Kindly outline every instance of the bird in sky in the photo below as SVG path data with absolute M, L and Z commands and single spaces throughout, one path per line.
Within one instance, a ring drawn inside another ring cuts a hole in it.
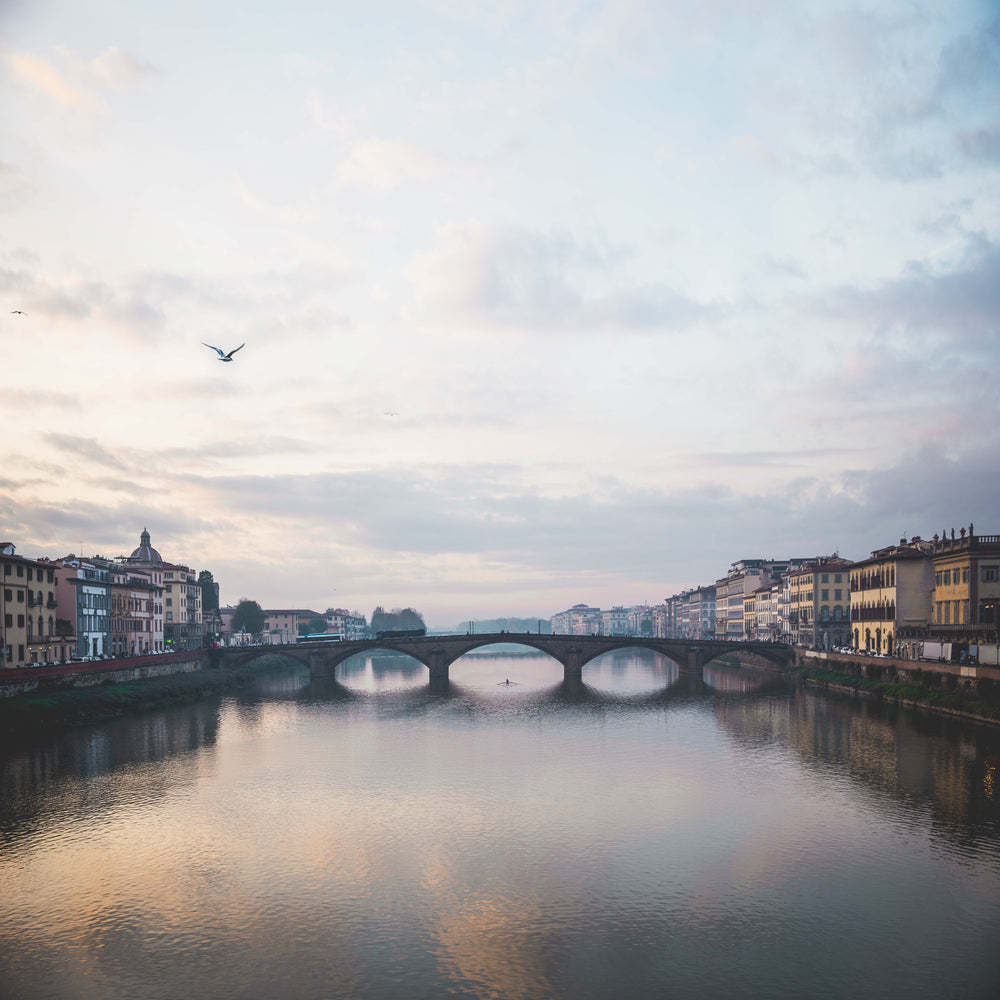
M 245 346 L 245 342 L 227 353 L 224 352 L 219 348 L 209 344 L 202 342 L 204 346 L 209 347 L 217 352 L 219 356 L 218 360 L 225 362 L 230 362 L 234 360 L 232 355 Z
M 26 313 L 19 309 L 11 310 L 11 314 L 14 314 L 27 315 Z
M 399 415 L 398 411 L 386 411 L 385 410 L 384 415 L 392 417 L 397 416 Z

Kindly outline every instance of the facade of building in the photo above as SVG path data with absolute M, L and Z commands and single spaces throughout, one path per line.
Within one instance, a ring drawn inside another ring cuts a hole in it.
M 738 640 L 747 638 L 744 622 L 744 598 L 760 588 L 773 582 L 792 569 L 803 566 L 814 560 L 802 559 L 771 560 L 756 558 L 739 560 L 732 564 L 726 577 L 716 581 L 716 619 L 715 638 Z
M 971 524 L 968 531 L 962 527 L 958 539 L 952 529 L 951 538 L 935 536 L 931 550 L 934 572 L 933 614 L 932 631 L 941 636 L 981 636 L 984 640 L 995 641 L 998 623 L 997 609 L 1000 598 L 1000 535 L 975 536 Z
M 203 629 L 201 611 L 202 592 L 195 571 L 191 568 L 180 564 L 162 563 L 164 598 L 164 644 L 168 650 L 183 650 L 201 648 L 203 641 Z
M 265 618 L 265 631 L 271 643 L 294 643 L 298 635 L 298 623 L 303 614 L 310 614 L 307 610 L 299 609 L 263 609 Z M 223 613 L 227 611 L 235 612 L 235 609 L 222 609 Z M 231 612 L 228 617 L 231 618 Z
M 143 569 L 122 559 L 108 565 L 111 576 L 111 654 L 116 657 L 141 655 L 164 650 L 163 611 L 163 587 L 154 581 L 159 574 L 150 569 Z
M 778 580 L 760 588 L 755 593 L 756 641 L 780 641 L 781 627 L 779 615 L 780 601 L 782 590 L 782 581 Z
M 344 609 L 327 609 L 322 616 L 327 623 L 327 631 L 339 632 L 343 633 L 345 639 L 362 639 L 368 637 L 369 632 L 366 617 L 358 612 L 351 612 Z
M 3 542 L 0 548 L 0 668 L 13 668 L 57 660 L 65 660 L 75 652 L 75 648 L 67 649 L 71 639 L 57 634 L 58 605 L 56 600 L 57 566 L 46 560 L 33 560 L 18 556 L 14 543 Z
M 83 657 L 110 657 L 112 653 L 111 628 L 111 576 L 108 561 L 98 557 L 84 558 L 71 554 L 56 561 L 55 590 L 59 617 L 70 620 L 74 624 L 77 641 L 77 655 Z
M 980 656 L 982 646 L 996 648 L 998 640 L 998 608 L 1000 604 L 1000 535 L 974 535 L 974 525 L 968 528 L 934 537 L 929 546 L 933 578 L 928 622 L 905 622 L 898 631 L 897 652 L 902 656 L 960 660 Z
M 202 592 L 195 570 L 184 565 L 165 562 L 158 551 L 152 547 L 149 532 L 145 527 L 140 536 L 140 544 L 123 562 L 126 566 L 149 573 L 154 586 L 162 586 L 163 649 L 170 651 L 202 648 L 205 640 L 201 610 Z
M 582 604 L 578 604 L 567 610 L 552 616 L 549 621 L 553 634 L 585 635 L 598 634 L 602 626 L 601 609 Z
M 628 631 L 628 623 L 629 609 L 622 606 L 615 606 L 610 609 L 601 611 L 601 632 L 605 635 L 626 635 Z
M 882 655 L 896 655 L 901 633 L 924 629 L 931 624 L 933 614 L 934 566 L 931 555 L 932 544 L 915 535 L 908 543 L 904 538 L 897 544 L 873 551 L 870 558 L 852 564 L 849 573 L 851 633 L 851 646 L 856 650 Z
M 792 643 L 814 649 L 825 650 L 850 644 L 850 562 L 836 557 L 832 557 L 804 568 L 788 573 L 788 634 Z

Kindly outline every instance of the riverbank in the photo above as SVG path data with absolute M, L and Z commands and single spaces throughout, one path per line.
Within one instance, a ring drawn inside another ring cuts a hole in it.
M 803 683 L 829 690 L 914 709 L 939 713 L 974 721 L 1000 725 L 1000 702 L 961 690 L 949 691 L 860 675 L 849 674 L 826 668 L 800 664 L 790 666 L 785 670 L 786 675 Z
M 109 721 L 129 714 L 196 702 L 207 697 L 223 695 L 248 687 L 264 670 L 273 669 L 274 663 L 266 659 L 252 665 L 234 669 L 206 669 L 118 682 L 106 682 L 92 686 L 38 690 L 0 701 L 0 741 L 19 741 L 26 737 Z

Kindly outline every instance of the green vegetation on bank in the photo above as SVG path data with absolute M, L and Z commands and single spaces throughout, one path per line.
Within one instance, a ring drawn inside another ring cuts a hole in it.
M 132 713 L 195 702 L 205 697 L 222 694 L 248 686 L 262 670 L 267 660 L 246 667 L 229 670 L 215 669 L 187 672 L 118 683 L 105 683 L 87 687 L 38 690 L 0 701 L 0 737 L 18 738 L 31 734 L 102 722 Z
M 830 670 L 804 666 L 789 666 L 788 673 L 810 682 L 842 688 L 879 699 L 909 704 L 918 707 L 942 710 L 975 716 L 993 722 L 1000 722 L 1000 691 L 995 691 L 995 697 L 968 694 L 958 690 L 949 691 L 853 675 Z

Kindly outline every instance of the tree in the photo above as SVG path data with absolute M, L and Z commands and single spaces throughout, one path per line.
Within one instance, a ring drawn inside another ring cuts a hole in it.
M 213 574 L 207 570 L 202 570 L 198 576 L 198 583 L 201 588 L 202 594 L 202 608 L 203 614 L 210 612 L 219 610 L 217 587 L 213 578 Z
M 67 619 L 57 618 L 55 624 L 55 631 L 57 635 L 62 637 L 71 636 L 74 634 L 75 630 L 72 622 Z
M 411 608 L 401 609 L 397 608 L 390 612 L 386 612 L 384 608 L 380 606 L 372 612 L 371 627 L 373 632 L 383 631 L 419 629 L 426 626 L 420 613 Z
M 321 634 L 327 631 L 327 623 L 325 619 L 319 617 L 315 617 L 310 619 L 308 623 L 300 622 L 298 626 L 298 631 L 300 635 L 313 634 Z
M 264 631 L 266 621 L 264 613 L 258 602 L 244 598 L 239 601 L 232 617 L 230 627 L 233 632 L 239 632 L 244 631 L 252 635 L 257 635 Z

